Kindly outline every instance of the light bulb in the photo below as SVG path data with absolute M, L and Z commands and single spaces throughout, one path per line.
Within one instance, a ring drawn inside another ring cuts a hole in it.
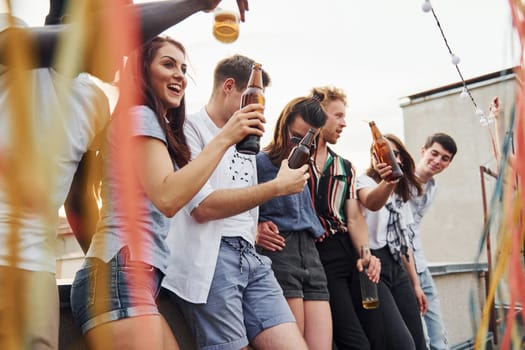
M 466 87 L 463 87 L 463 88 L 460 94 L 460 98 L 463 99 L 467 99 L 468 97 L 468 92 Z
M 453 65 L 458 65 L 460 63 L 460 59 L 457 55 L 453 54 L 451 56 L 451 60 Z
M 487 126 L 488 124 L 487 118 L 484 117 L 486 116 L 482 116 L 479 121 L 481 126 Z
M 480 116 L 479 117 L 479 121 L 482 126 L 484 126 L 488 125 L 488 121 L 482 109 L 478 108 L 476 110 L 476 115 Z
M 425 12 L 429 12 L 432 8 L 431 4 L 429 0 L 425 0 L 422 5 L 422 11 Z

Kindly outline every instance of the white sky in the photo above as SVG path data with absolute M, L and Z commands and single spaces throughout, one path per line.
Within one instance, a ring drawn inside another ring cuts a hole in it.
M 231 54 L 241 53 L 261 62 L 272 78 L 272 85 L 266 90 L 267 104 L 265 112 L 268 122 L 262 144 L 266 144 L 272 134 L 272 128 L 280 111 L 290 99 L 308 93 L 312 87 L 330 84 L 344 89 L 348 95 L 347 127 L 335 149 L 354 163 L 359 173 L 364 171 L 368 163 L 368 152 L 371 139 L 369 128 L 362 120 L 375 120 L 382 133 L 391 132 L 403 137 L 403 122 L 398 100 L 405 96 L 459 81 L 459 77 L 432 14 L 421 11 L 422 0 L 371 0 L 250 0 L 250 10 L 246 15 L 246 22 L 241 24 L 239 40 L 232 44 L 221 44 L 211 35 L 212 15 L 208 13 L 198 13 L 164 33 L 183 42 L 188 52 L 193 80 L 189 82 L 187 93 L 188 112 L 195 112 L 207 101 L 212 85 L 212 71 L 217 61 Z M 517 65 L 519 56 L 512 48 L 513 33 L 508 0 L 433 0 L 432 4 L 453 52 L 461 58 L 460 69 L 467 79 Z M 30 25 L 41 25 L 48 10 L 49 0 L 13 0 L 13 11 Z M 236 8 L 235 0 L 222 0 L 221 7 Z M 477 101 L 485 109 L 490 101 Z M 457 103 L 470 103 L 459 99 Z

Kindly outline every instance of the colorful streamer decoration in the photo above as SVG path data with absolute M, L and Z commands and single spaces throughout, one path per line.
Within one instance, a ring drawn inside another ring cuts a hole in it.
M 8 68 L 5 73 L 7 83 L 10 89 L 8 105 L 12 140 L 10 147 L 17 150 L 16 154 L 0 148 L 0 176 L 7 184 L 12 220 L 9 235 L 10 266 L 16 266 L 19 254 L 20 223 L 18 219 L 29 208 L 42 213 L 42 217 L 49 217 L 49 227 L 54 237 L 54 226 L 53 219 L 57 214 L 51 202 L 53 183 L 57 180 L 52 178 L 54 160 L 64 138 L 59 131 L 55 134 L 39 135 L 31 116 L 36 112 L 29 92 L 35 87 L 29 77 L 36 55 L 35 44 L 24 30 L 10 30 L 6 47 L 2 54 Z M 125 56 L 140 45 L 140 33 L 137 15 L 129 5 L 130 0 L 70 0 L 67 10 L 70 20 L 56 48 L 54 66 L 65 81 L 81 72 L 88 72 L 107 82 L 111 82 L 115 76 L 116 68 L 121 67 Z M 121 173 L 130 174 L 123 180 L 124 190 L 111 199 L 130 218 L 123 230 L 129 244 L 140 248 L 140 234 L 137 222 L 141 221 L 139 210 L 141 203 L 137 196 L 137 179 L 132 175 L 133 167 L 131 159 L 131 135 L 135 126 L 125 116 L 114 122 L 122 152 L 110 155 L 109 169 L 120 167 Z M 14 326 L 16 320 L 23 319 L 22 323 L 27 322 L 30 312 L 25 316 L 23 301 L 16 297 L 20 290 L 26 287 L 13 272 L 6 277 L 9 295 L 2 295 L 3 300 L 18 305 L 0 324 L 5 333 L 13 336 L 0 338 L 0 349 L 23 349 L 23 327 Z M 124 108 L 141 103 L 131 90 L 123 87 L 120 92 L 120 103 Z M 52 106 L 49 112 L 50 123 L 60 123 L 68 117 L 68 110 L 61 106 Z M 55 86 L 58 96 L 63 100 L 67 99 L 69 88 L 68 83 Z M 11 15 L 10 0 L 4 0 L 11 27 L 15 27 L 15 19 Z M 141 280 L 150 277 L 146 275 L 139 275 L 130 284 L 145 285 Z M 111 344 L 112 339 L 100 339 L 100 344 Z M 138 259 L 151 252 L 140 252 Z M 49 128 L 54 131 L 62 128 Z M 41 295 L 42 301 L 47 299 Z
M 514 108 L 510 119 L 510 129 L 504 142 L 501 156 L 498 160 L 499 166 L 496 186 L 492 199 L 479 249 L 478 260 L 481 255 L 490 227 L 497 227 L 497 258 L 490 276 L 490 282 L 475 339 L 475 349 L 484 349 L 488 331 L 489 320 L 491 316 L 491 310 L 504 283 L 508 290 L 504 303 L 508 301 L 508 308 L 499 312 L 500 317 L 498 331 L 502 334 L 499 348 L 503 350 L 510 349 L 523 349 L 525 340 L 523 329 L 519 330 L 517 322 L 521 317 L 521 323 L 525 325 L 525 279 L 524 258 L 525 228 L 524 224 L 525 198 L 522 188 L 525 177 L 525 148 L 525 90 L 522 84 L 524 77 L 524 62 L 523 51 L 525 43 L 525 7 L 520 0 L 509 0 L 514 27 L 518 33 L 522 55 L 519 66 L 515 71 L 517 84 Z
M 522 324 L 525 324 L 525 304 L 524 236 L 524 227 L 525 199 L 522 189 L 525 172 L 525 162 L 516 160 L 525 160 L 524 147 L 525 90 L 521 84 L 524 80 L 524 56 L 521 57 L 520 68 L 515 70 L 517 85 L 514 112 L 510 119 L 510 128 L 503 145 L 500 145 L 499 134 L 499 101 L 496 96 L 490 105 L 488 117 L 479 107 L 472 95 L 459 67 L 460 59 L 452 50 L 443 29 L 430 0 L 424 0 L 421 8 L 423 12 L 432 14 L 463 85 L 460 97 L 470 99 L 482 126 L 487 126 L 495 160 L 499 164 L 497 171 L 493 172 L 482 167 L 497 179 L 489 210 L 485 210 L 485 224 L 479 246 L 477 260 L 480 261 L 485 246 L 490 247 L 490 229 L 497 226 L 497 260 L 494 267 L 491 262 L 492 257 L 488 255 L 489 265 L 489 285 L 481 316 L 480 325 L 476 324 L 477 314 L 473 295 L 471 298 L 471 306 L 475 336 L 475 349 L 481 349 L 485 347 L 490 322 L 495 322 L 493 310 L 498 293 L 504 283 L 509 291 L 502 300 L 502 305 L 508 301 L 508 311 L 501 311 L 499 327 L 491 330 L 504 334 L 499 342 L 502 349 L 525 349 L 525 336 L 519 332 L 516 323 L 518 317 L 522 318 Z M 519 36 L 522 55 L 525 47 L 525 7 L 521 0 L 508 0 L 512 11 L 513 24 Z M 491 251 L 487 247 L 487 254 L 491 256 Z

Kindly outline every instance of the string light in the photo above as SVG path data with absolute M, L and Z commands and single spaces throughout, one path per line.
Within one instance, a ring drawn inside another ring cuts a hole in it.
M 471 92 L 466 83 L 462 73 L 459 67 L 460 59 L 457 55 L 453 53 L 451 49 L 447 39 L 445 35 L 440 22 L 429 0 L 424 0 L 422 7 L 422 12 L 432 12 L 434 18 L 439 29 L 445 44 L 448 50 L 451 57 L 451 62 L 455 67 L 462 82 L 463 86 L 460 96 L 460 98 L 466 99 L 468 97 L 472 103 L 474 107 L 475 112 L 480 118 L 480 124 L 485 127 L 489 123 L 494 122 L 494 116 L 487 118 L 484 113 L 482 109 L 479 108 L 476 102 L 473 97 Z

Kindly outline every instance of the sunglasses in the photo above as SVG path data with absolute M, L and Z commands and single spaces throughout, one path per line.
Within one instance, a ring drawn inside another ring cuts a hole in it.
M 292 144 L 297 145 L 301 143 L 302 138 L 297 136 L 291 136 L 290 140 Z M 315 139 L 314 139 L 310 147 L 310 153 L 312 153 L 315 151 L 316 147 L 316 143 Z

